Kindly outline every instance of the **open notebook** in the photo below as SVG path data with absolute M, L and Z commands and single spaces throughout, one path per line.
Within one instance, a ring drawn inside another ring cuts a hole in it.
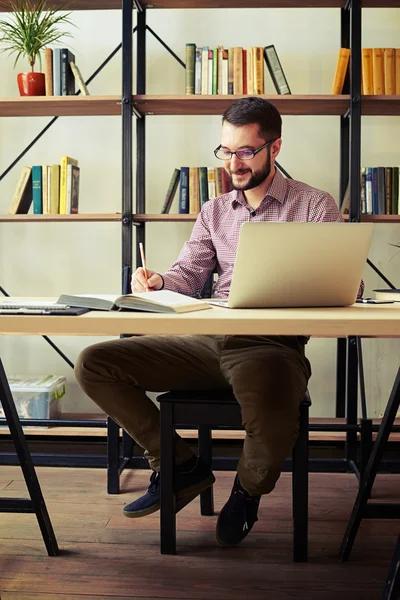
M 208 302 L 189 297 L 169 290 L 161 290 L 157 291 L 139 293 L 119 296 L 117 295 L 74 295 L 62 294 L 57 302 L 71 306 L 83 307 L 100 310 L 119 310 L 123 309 L 154 312 L 165 313 L 182 313 L 207 309 L 210 308 Z

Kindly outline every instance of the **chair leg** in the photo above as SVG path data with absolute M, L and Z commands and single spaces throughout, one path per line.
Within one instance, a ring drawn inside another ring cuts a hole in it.
M 308 556 L 308 435 L 309 421 L 308 416 L 309 410 L 308 406 L 301 405 L 300 409 L 299 430 L 299 435 L 293 450 L 292 485 L 293 521 L 293 560 L 296 562 L 307 562 Z
M 395 550 L 392 557 L 387 578 L 384 589 L 382 600 L 397 600 L 400 596 L 400 537 L 399 535 L 397 542 Z
M 161 554 L 176 554 L 176 499 L 174 491 L 174 468 L 175 464 L 174 451 L 174 408 L 172 403 L 166 402 L 162 402 L 160 406 L 160 457 L 161 487 L 160 510 L 160 546 Z
M 207 465 L 212 466 L 212 441 L 211 428 L 207 425 L 198 425 L 198 455 Z M 200 505 L 201 515 L 205 515 L 210 516 L 214 514 L 214 505 L 213 486 L 211 486 L 200 493 Z
M 112 418 L 108 417 L 107 420 L 107 490 L 108 494 L 119 494 L 120 489 L 119 486 L 119 426 Z

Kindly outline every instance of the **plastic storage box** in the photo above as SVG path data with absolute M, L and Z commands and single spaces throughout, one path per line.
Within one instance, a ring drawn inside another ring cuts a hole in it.
M 61 398 L 66 394 L 66 378 L 63 376 L 56 376 L 52 375 L 44 376 L 17 376 L 8 376 L 10 388 L 18 414 L 21 419 L 56 419 L 60 417 L 61 411 Z M 0 404 L 0 419 L 5 417 L 3 409 Z

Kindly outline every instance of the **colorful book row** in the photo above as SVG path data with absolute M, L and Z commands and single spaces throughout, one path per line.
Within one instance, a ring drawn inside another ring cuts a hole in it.
M 62 156 L 60 164 L 27 166 L 23 167 L 8 212 L 12 214 L 27 214 L 33 205 L 33 214 L 78 214 L 80 171 L 77 160 L 67 156 Z
M 195 94 L 210 95 L 220 94 L 224 95 L 237 94 L 264 94 L 265 90 L 264 67 L 264 58 L 266 63 L 277 93 L 283 95 L 291 93 L 290 89 L 274 46 L 244 48 L 240 47 L 233 47 L 226 49 L 221 45 L 211 49 L 207 46 L 197 46 L 193 43 L 186 43 L 186 67 L 185 92 L 189 95 Z
M 178 210 L 179 214 L 198 214 L 205 202 L 211 198 L 217 197 L 232 190 L 230 178 L 224 168 L 220 167 L 181 167 L 180 169 L 175 168 L 170 181 L 161 211 L 161 214 L 168 214 L 179 186 L 179 201 Z
M 396 48 L 362 48 L 361 62 L 362 72 L 362 94 L 367 95 L 400 95 L 400 49 Z M 349 64 L 350 54 L 350 49 L 346 48 L 340 48 L 335 72 L 332 90 L 332 94 L 342 94 L 344 83 Z
M 395 215 L 400 214 L 400 206 L 399 193 L 400 189 L 399 174 L 399 166 L 392 167 L 361 167 L 360 190 L 361 213 L 375 215 Z M 341 209 L 343 214 L 349 213 L 349 185 L 347 187 Z
M 44 62 L 45 82 L 46 96 L 58 96 L 75 95 L 75 80 L 83 95 L 90 95 L 78 67 L 75 63 L 75 56 L 68 48 L 44 48 Z

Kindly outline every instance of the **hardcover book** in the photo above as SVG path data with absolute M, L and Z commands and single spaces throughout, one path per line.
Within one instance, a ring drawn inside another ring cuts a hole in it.
M 69 64 L 74 77 L 80 90 L 82 95 L 90 95 L 87 87 L 81 74 L 79 69 L 75 63 L 73 63 L 75 62 L 71 60 Z
M 373 290 L 375 293 L 375 299 L 378 300 L 391 300 L 396 302 L 400 302 L 400 290 L 399 288 L 397 289 L 377 289 Z
M 74 307 L 80 307 L 101 310 L 117 310 L 124 309 L 163 313 L 182 313 L 207 309 L 210 308 L 209 304 L 205 301 L 200 300 L 171 291 L 167 290 L 154 291 L 117 296 L 119 295 L 76 295 L 62 294 L 56 302 Z
M 340 48 L 338 56 L 337 61 L 332 88 L 332 94 L 337 95 L 342 94 L 350 57 L 350 49 L 346 48 Z
M 291 92 L 275 48 L 273 44 L 268 46 L 264 47 L 264 57 L 270 74 L 276 90 L 279 95 L 286 95 L 291 94 Z
M 9 208 L 9 214 L 27 214 L 32 202 L 32 186 L 31 167 L 23 167 L 23 168 L 18 181 L 16 189 L 13 196 L 11 204 Z

